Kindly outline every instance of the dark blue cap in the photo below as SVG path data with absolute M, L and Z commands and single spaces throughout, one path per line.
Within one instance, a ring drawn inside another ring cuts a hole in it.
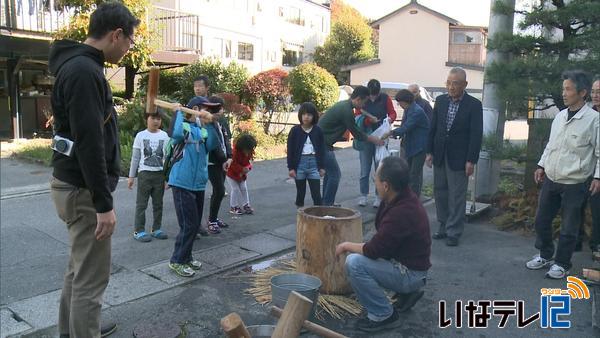
M 209 102 L 209 100 L 205 97 L 201 96 L 197 96 L 195 97 L 194 97 L 188 102 L 187 107 L 191 109 L 195 106 L 201 107 L 202 106 L 212 107 L 216 106 L 220 106 L 220 103 L 215 103 Z

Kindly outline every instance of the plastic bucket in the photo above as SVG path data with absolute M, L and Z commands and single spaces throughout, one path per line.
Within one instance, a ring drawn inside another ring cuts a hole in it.
M 287 273 L 274 276 L 271 279 L 271 286 L 272 304 L 282 309 L 284 308 L 290 293 L 294 290 L 312 301 L 313 305 L 309 316 L 309 320 L 314 320 L 314 317 L 319 295 L 319 289 L 321 286 L 321 282 L 319 278 L 311 275 L 300 273 Z

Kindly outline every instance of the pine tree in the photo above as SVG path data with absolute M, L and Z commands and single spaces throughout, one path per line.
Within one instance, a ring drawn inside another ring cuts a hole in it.
M 506 52 L 511 55 L 511 61 L 486 67 L 486 81 L 498 84 L 498 94 L 507 104 L 507 119 L 528 116 L 529 131 L 528 135 L 525 174 L 523 184 L 527 192 L 536 193 L 536 185 L 532 177 L 549 136 L 552 119 L 534 119 L 533 112 L 555 107 L 560 110 L 564 109 L 562 97 L 562 85 L 561 75 L 565 70 L 582 69 L 594 74 L 600 73 L 600 0 L 527 0 L 524 10 L 515 11 L 519 32 L 513 35 L 497 35 L 488 41 L 488 49 Z M 513 14 L 511 9 L 504 6 L 501 2 L 497 1 L 491 9 L 498 13 Z
M 529 5 L 523 10 L 517 10 L 516 14 L 522 16 L 518 27 L 520 32 L 514 35 L 499 36 L 488 41 L 488 49 L 509 52 L 512 56 L 510 62 L 501 64 L 493 64 L 486 69 L 487 81 L 498 84 L 500 89 L 499 95 L 508 103 L 508 110 L 514 116 L 525 116 L 530 109 L 533 100 L 535 108 L 542 110 L 555 106 L 563 110 L 561 75 L 563 71 L 571 69 L 582 69 L 594 74 L 600 74 L 600 0 L 529 0 Z M 510 10 L 497 1 L 491 10 L 509 14 Z

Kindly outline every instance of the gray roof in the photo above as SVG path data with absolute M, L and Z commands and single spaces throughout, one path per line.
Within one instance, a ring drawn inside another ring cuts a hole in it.
M 429 8 L 418 3 L 417 0 L 411 0 L 411 2 L 406 5 L 401 7 L 394 11 L 372 22 L 370 26 L 379 26 L 382 22 L 399 13 L 414 7 L 429 13 L 443 20 L 448 21 L 452 25 L 460 25 L 461 23 L 457 20 L 449 17 L 443 14 L 433 10 Z

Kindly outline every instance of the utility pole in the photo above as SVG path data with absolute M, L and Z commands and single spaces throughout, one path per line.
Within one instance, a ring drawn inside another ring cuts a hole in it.
M 483 97 L 484 117 L 484 137 L 491 135 L 495 135 L 497 142 L 503 143 L 505 117 L 506 113 L 506 104 L 499 98 L 496 84 L 487 82 L 487 75 L 484 78 Z M 500 174 L 500 160 L 493 159 L 488 152 L 482 150 L 478 167 L 478 173 L 476 179 L 477 189 L 477 197 L 490 197 L 497 192 Z M 490 18 L 488 30 L 488 38 L 493 39 L 499 34 L 513 33 L 515 0 L 490 0 L 491 4 L 490 9 Z M 505 63 L 509 61 L 509 57 L 508 53 L 504 53 L 497 50 L 488 50 L 485 64 L 486 68 L 494 63 Z M 494 12 L 495 3 L 499 3 L 512 10 L 508 15 Z

